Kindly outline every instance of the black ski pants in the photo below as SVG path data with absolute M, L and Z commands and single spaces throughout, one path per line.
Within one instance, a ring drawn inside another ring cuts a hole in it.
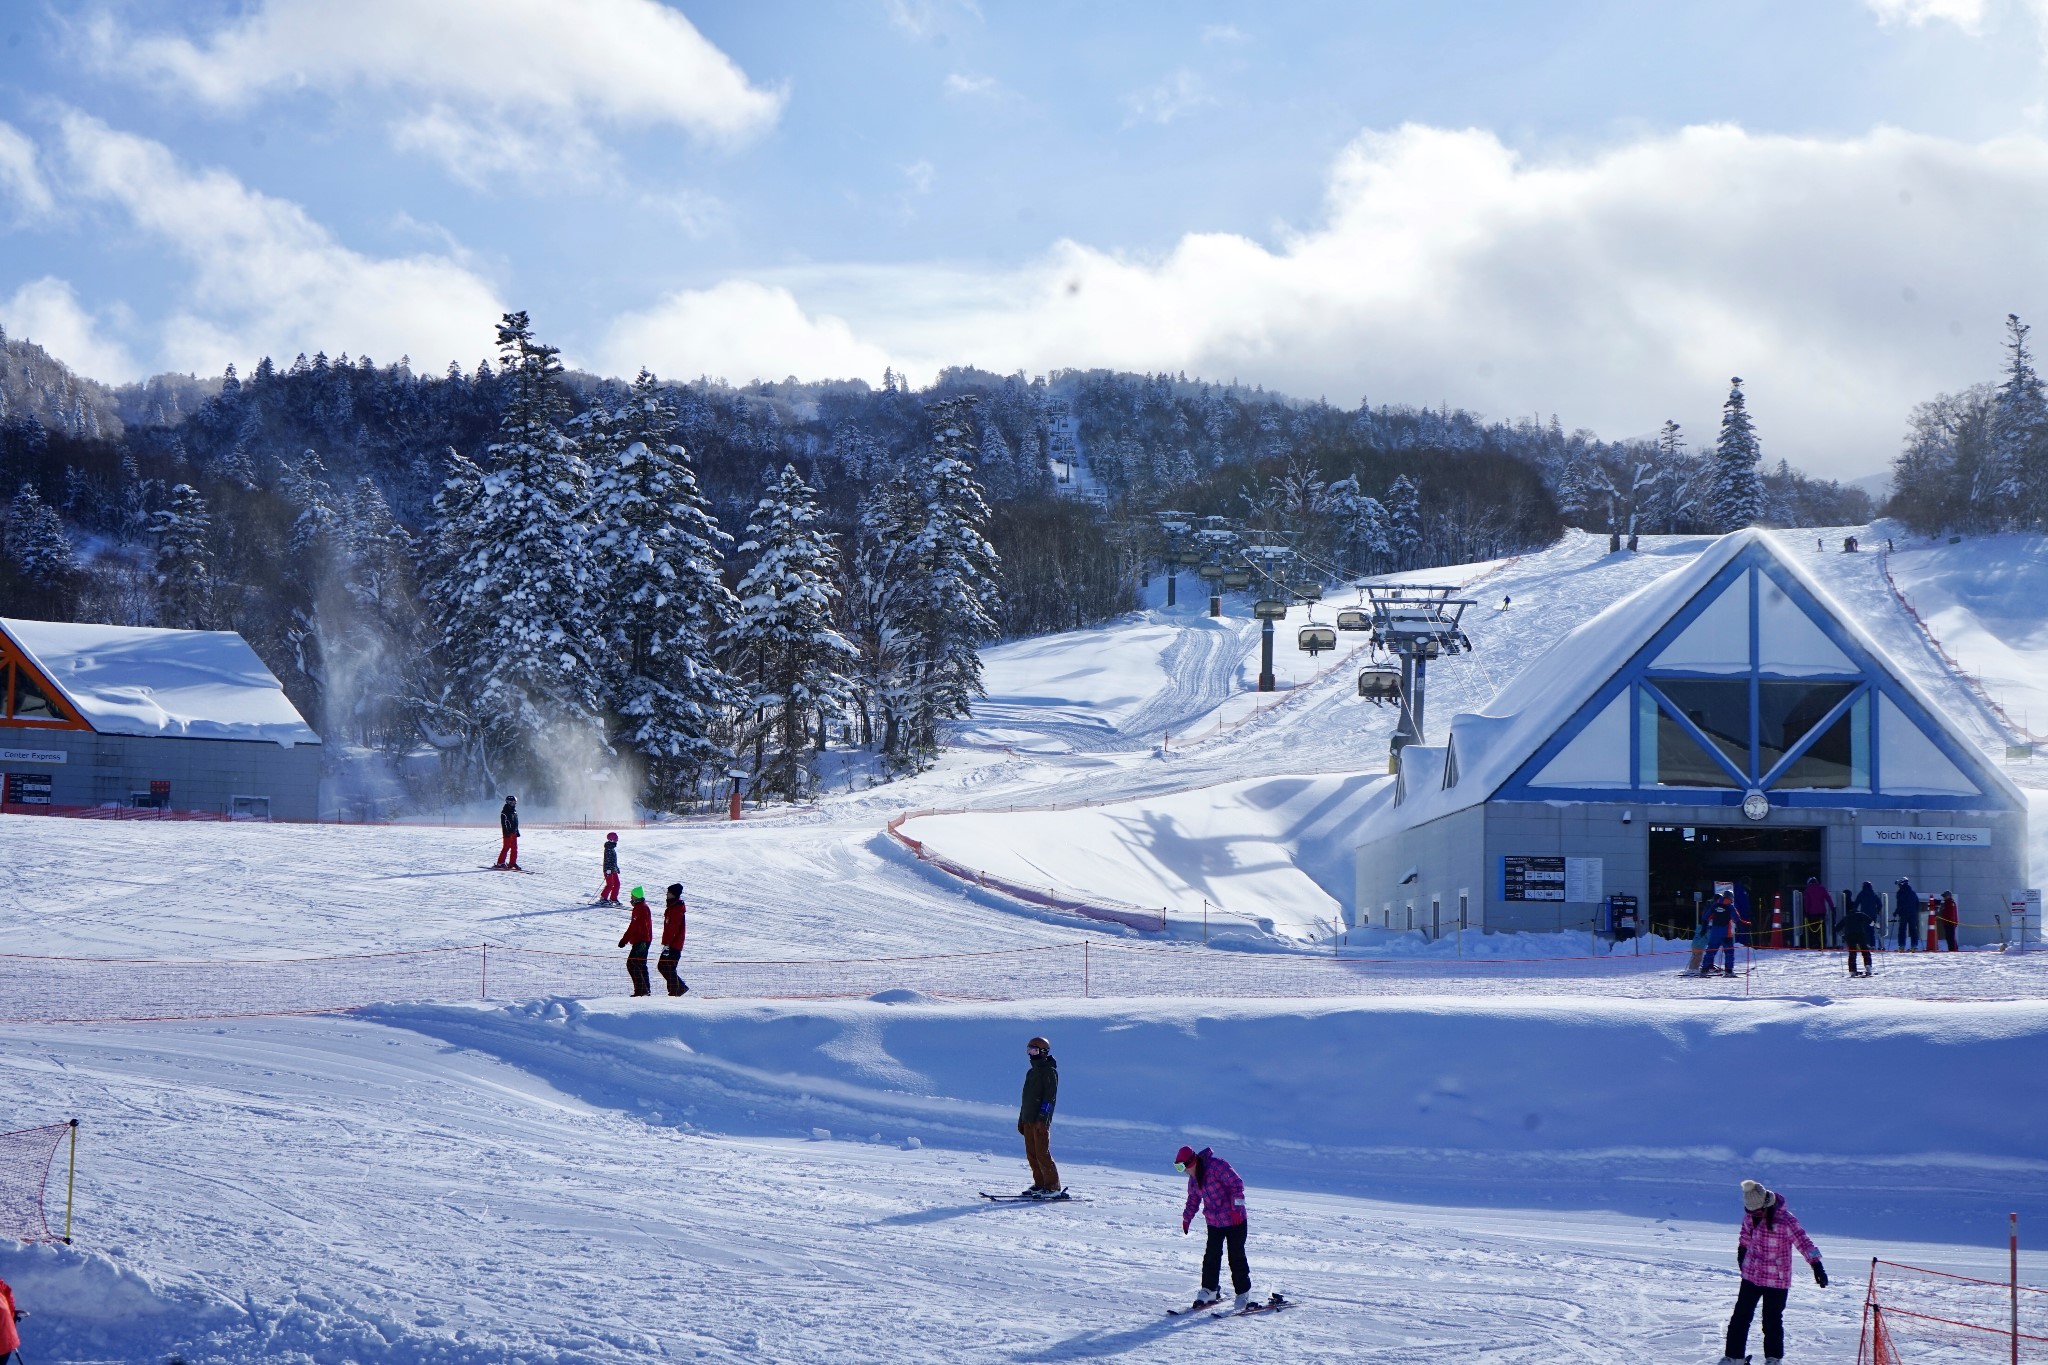
M 679 950 L 665 948 L 658 959 L 657 968 L 666 983 L 667 993 L 671 996 L 680 996 L 687 992 L 688 987 L 678 974 Z
M 1767 1358 L 1781 1359 L 1784 1355 L 1783 1314 L 1789 1290 L 1756 1285 L 1745 1277 L 1741 1282 L 1735 1307 L 1727 1328 L 1724 1355 L 1739 1360 L 1745 1356 L 1752 1319 L 1757 1306 L 1761 1302 L 1764 1351 Z
M 630 944 L 626 965 L 632 984 L 632 995 L 637 997 L 651 995 L 651 989 L 647 961 L 648 945 L 643 943 Z
M 1249 1222 L 1242 1221 L 1225 1227 L 1207 1226 L 1207 1240 L 1202 1265 L 1202 1288 L 1213 1291 L 1218 1290 L 1222 1257 L 1227 1247 L 1234 1294 L 1242 1294 L 1250 1291 L 1251 1279 L 1245 1248 Z

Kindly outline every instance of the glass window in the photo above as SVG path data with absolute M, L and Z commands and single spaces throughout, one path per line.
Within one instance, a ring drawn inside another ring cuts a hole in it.
M 1750 772 L 1750 722 L 1749 679 L 1727 679 L 1657 679 L 1654 685 L 1675 709 L 1685 715 L 1727 757 L 1738 772 Z M 1660 725 L 1670 724 L 1671 732 L 1683 736 L 1683 729 L 1662 717 Z M 1720 781 L 1709 785 L 1732 785 L 1722 773 Z M 1661 775 L 1660 763 L 1660 783 L 1668 783 Z
M 1798 758 L 1772 786 L 1776 788 L 1851 790 L 1869 788 L 1869 702 L 1867 694 L 1861 697 Z
M 1758 774 L 1767 773 L 1832 710 L 1852 692 L 1856 684 L 1845 682 L 1760 681 L 1759 686 L 1758 729 Z M 1841 762 L 1845 769 L 1849 759 L 1846 734 L 1842 737 Z
M 25 670 L 17 668 L 14 672 L 13 716 L 18 719 L 55 721 L 64 719 L 62 712 L 38 687 Z

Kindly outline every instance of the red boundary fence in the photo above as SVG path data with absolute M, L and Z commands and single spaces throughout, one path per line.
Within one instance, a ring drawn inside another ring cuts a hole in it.
M 1946 649 L 1897 584 L 1889 568 L 1890 550 L 1879 551 L 1879 563 L 1885 583 L 1897 603 L 1914 623 L 1927 646 L 1985 709 L 1994 721 L 2005 728 L 2010 743 L 2032 744 L 2043 742 L 2043 737 L 2035 736 L 2023 726 L 2015 722 L 1984 686 L 1980 677 L 1974 677 Z
M 935 809 L 901 812 L 887 823 L 887 835 L 911 852 L 918 860 L 983 889 L 995 890 L 1024 902 L 1149 932 L 1164 932 L 1167 927 L 1167 910 L 1163 907 L 1152 909 L 1118 902 L 1061 895 L 1053 886 L 1037 887 L 966 866 L 933 851 L 922 842 L 902 832 L 901 827 L 907 820 L 946 813 Z
M 2048 1362 L 2048 1291 L 2018 1283 L 2016 1233 L 2010 1279 L 1991 1281 L 1873 1258 L 1863 1311 L 1857 1365 L 1909 1365 L 1922 1360 Z
M 0 1236 L 27 1242 L 68 1240 L 68 1205 L 66 1234 L 60 1235 L 49 1227 L 45 1193 L 57 1150 L 69 1135 L 75 1138 L 76 1125 L 75 1121 L 0 1133 Z

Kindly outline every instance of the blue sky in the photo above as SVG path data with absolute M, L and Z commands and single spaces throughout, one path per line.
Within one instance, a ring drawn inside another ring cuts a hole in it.
M 921 380 L 948 362 L 1011 370 L 1101 364 L 1255 380 L 1292 393 L 1559 415 L 1612 436 L 1650 432 L 1668 416 L 1708 440 L 1728 375 L 1744 375 L 1770 457 L 1854 477 L 1887 463 L 1913 401 L 1993 374 L 2004 313 L 2030 315 L 2044 287 L 2048 0 L 1724 0 L 1720 3 L 967 4 L 946 0 L 664 5 L 655 0 L 263 0 L 53 5 L 0 1 L 0 322 L 107 380 L 327 348 L 435 369 L 487 355 L 496 311 L 520 306 L 581 365 L 684 377 L 878 376 L 891 363 Z

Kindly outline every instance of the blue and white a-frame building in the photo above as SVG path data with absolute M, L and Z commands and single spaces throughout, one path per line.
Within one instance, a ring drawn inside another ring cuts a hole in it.
M 1559 639 L 1479 712 L 1456 715 L 1443 745 L 1404 747 L 1395 779 L 1367 815 L 1357 850 L 1354 925 L 1447 932 L 1459 926 L 1533 930 L 1588 927 L 1611 895 L 1634 897 L 1646 925 L 1691 927 L 1695 899 L 1723 881 L 1745 884 L 1767 927 L 1773 895 L 1782 895 L 1789 925 L 1799 889 L 1814 875 L 1836 896 L 1868 879 L 1886 893 L 1904 876 L 1923 894 L 1955 892 L 1967 941 L 1994 937 L 1989 924 L 2026 880 L 2026 802 L 2022 794 L 1768 533 L 1748 529 L 1715 540 L 1693 561 L 1627 597 Z

